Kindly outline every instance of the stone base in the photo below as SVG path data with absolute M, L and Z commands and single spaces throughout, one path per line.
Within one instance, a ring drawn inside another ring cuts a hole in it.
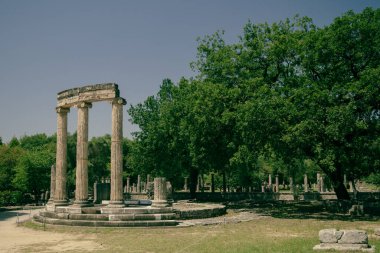
M 156 213 L 169 213 L 173 212 L 173 209 L 170 207 L 137 207 L 133 208 L 129 207 L 115 208 L 109 208 L 108 206 L 100 209 L 100 213 L 103 214 L 136 214 L 147 213 L 151 214 Z
M 68 201 L 66 200 L 54 200 L 54 205 L 57 206 L 65 206 L 69 205 Z
M 89 200 L 85 200 L 81 201 L 74 201 L 74 204 L 71 206 L 78 207 L 88 207 L 93 206 L 93 203 L 88 201 Z
M 107 208 L 121 208 L 125 207 L 125 205 L 124 201 L 109 201 L 109 205 L 108 203 Z
M 76 206 L 71 206 L 66 209 L 69 214 L 81 214 L 82 212 L 82 207 Z
M 331 243 L 322 243 L 313 247 L 313 250 L 329 250 L 348 251 L 354 251 L 371 252 L 375 252 L 375 246 L 372 246 L 372 247 L 367 244 L 349 244 Z
M 46 211 L 53 212 L 55 212 L 56 208 L 56 207 L 53 202 L 51 203 L 47 203 L 45 207 Z
M 169 202 L 165 200 L 153 200 L 152 203 L 152 205 L 150 206 L 155 207 L 160 207 L 158 208 L 165 207 L 169 207 L 171 206 Z
M 106 206 L 95 205 L 94 207 L 75 207 L 75 205 L 65 206 L 49 206 L 55 209 L 54 211 L 49 211 L 45 210 L 34 216 L 34 220 L 38 222 L 55 225 L 83 226 L 104 227 L 129 227 L 176 226 L 181 223 L 181 222 L 176 219 L 184 219 L 205 218 L 225 214 L 225 207 L 220 205 L 206 204 L 185 203 L 182 209 L 174 209 L 179 206 L 169 207 L 134 206 L 118 208 L 110 208 Z

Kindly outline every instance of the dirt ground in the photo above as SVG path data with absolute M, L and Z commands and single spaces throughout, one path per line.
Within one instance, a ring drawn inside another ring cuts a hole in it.
M 22 222 L 32 218 L 33 215 L 39 211 L 37 210 L 19 210 L 15 211 L 10 211 L 0 212 L 0 253 L 11 252 L 23 252 L 23 249 L 28 248 L 33 248 L 33 251 L 28 250 L 28 252 L 60 252 L 69 251 L 74 249 L 82 252 L 91 251 L 102 248 L 102 246 L 95 241 L 95 236 L 86 234 L 80 235 L 72 235 L 64 233 L 55 233 L 48 231 L 39 231 L 28 229 L 17 224 L 18 222 Z M 37 247 L 43 243 L 43 248 Z M 32 246 L 36 243 L 36 247 Z
M 103 245 L 98 244 L 96 234 L 77 234 L 73 235 L 68 233 L 56 233 L 49 231 L 32 230 L 17 224 L 31 219 L 39 210 L 18 210 L 16 211 L 10 211 L 0 212 L 0 253 L 7 252 L 37 252 L 41 253 L 52 252 L 69 252 L 73 251 L 78 252 L 85 252 L 104 249 Z M 251 212 L 246 212 L 233 213 L 220 217 L 210 218 L 206 219 L 188 220 L 185 221 L 179 226 L 208 225 L 226 223 L 236 223 L 244 221 L 248 221 L 258 219 L 264 217 Z

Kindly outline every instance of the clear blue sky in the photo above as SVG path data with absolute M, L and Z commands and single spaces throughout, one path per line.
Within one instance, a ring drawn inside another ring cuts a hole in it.
M 117 82 L 122 95 L 129 104 L 125 107 L 124 136 L 130 136 L 130 132 L 138 129 L 128 121 L 127 108 L 132 104 L 136 104 L 145 100 L 147 96 L 156 94 L 163 79 L 169 78 L 176 82 L 183 76 L 188 77 L 196 75 L 190 71 L 189 63 L 196 58 L 197 37 L 213 33 L 217 30 L 225 30 L 226 41 L 236 41 L 242 30 L 243 25 L 249 20 L 255 23 L 274 22 L 299 14 L 311 17 L 317 25 L 323 26 L 332 22 L 334 18 L 351 9 L 358 12 L 368 6 L 380 8 L 380 1 L 350 0 L 233 0 L 186 0 L 150 0 L 135 1 L 119 0 L 67 0 L 63 1 L 39 0 L 0 0 L 0 135 L 6 143 L 14 136 L 18 137 L 39 133 L 53 134 L 56 130 L 56 93 L 66 89 L 91 84 L 107 82 Z M 94 104 L 90 112 L 89 136 L 99 136 L 111 132 L 111 106 L 105 102 Z M 76 109 L 72 109 L 69 115 L 69 131 L 73 133 L 76 129 Z

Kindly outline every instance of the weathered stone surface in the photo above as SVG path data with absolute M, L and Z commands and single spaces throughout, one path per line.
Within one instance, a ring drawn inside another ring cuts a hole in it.
M 368 244 L 368 236 L 366 232 L 362 230 L 342 230 L 343 232 L 343 234 L 340 240 L 338 240 L 338 243 L 341 244 Z
M 332 249 L 336 250 L 349 251 L 359 250 L 367 252 L 374 252 L 374 247 L 370 247 L 368 244 L 368 236 L 366 232 L 362 230 L 344 230 L 338 231 L 335 229 L 324 229 L 319 232 L 319 238 L 321 243 L 313 248 L 315 250 L 327 250 Z
M 374 230 L 374 234 L 378 236 L 380 236 L 380 226 L 379 228 L 375 228 Z
M 327 243 L 323 243 L 325 244 L 320 244 L 313 247 L 313 250 L 329 250 L 331 249 L 341 251 L 346 251 L 344 252 L 350 251 L 354 251 L 371 252 L 375 252 L 375 248 L 374 246 L 370 247 L 366 244 L 347 244 Z
M 50 195 L 49 204 L 54 203 L 55 187 L 56 181 L 55 183 L 56 179 L 56 172 L 55 165 L 52 165 L 51 168 L 51 174 L 50 191 Z
M 117 84 L 113 83 L 107 83 L 103 84 L 98 84 L 92 85 L 76 88 L 66 90 L 58 93 L 57 97 L 58 103 L 57 103 L 59 107 L 70 107 L 74 106 L 79 103 L 84 102 L 92 102 L 108 100 L 113 100 L 114 98 L 118 98 L 120 93 Z
M 89 205 L 88 198 L 88 129 L 89 109 L 93 104 L 84 102 L 76 106 L 78 107 L 77 133 L 76 166 L 76 180 L 75 199 L 74 204 L 78 206 L 85 206 Z
M 167 200 L 168 194 L 167 189 L 166 178 L 160 177 L 158 178 L 154 178 L 154 199 L 152 203 L 152 207 L 165 207 L 169 206 L 169 204 Z
M 67 174 L 66 176 L 67 170 L 67 114 L 70 110 L 67 108 L 56 107 L 57 115 L 57 134 L 56 169 L 56 173 L 55 177 L 56 183 L 55 182 L 54 201 L 54 205 L 67 205 L 67 194 L 66 190 Z
M 341 237 L 341 233 L 336 233 L 339 232 L 335 229 L 324 229 L 319 231 L 319 239 L 321 243 L 337 243 L 339 238 Z
M 122 131 L 123 115 L 123 105 L 125 105 L 125 100 L 121 98 L 113 99 L 112 106 L 112 126 L 111 149 L 111 191 L 110 198 L 109 207 L 119 208 L 124 206 L 123 187 L 122 178 L 123 166 L 122 143 L 123 135 Z

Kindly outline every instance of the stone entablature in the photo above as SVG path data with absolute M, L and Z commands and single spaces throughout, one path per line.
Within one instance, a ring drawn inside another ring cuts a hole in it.
M 98 84 L 81 87 L 69 89 L 58 93 L 57 98 L 58 102 L 57 103 L 57 107 L 64 107 L 66 108 L 74 106 L 83 102 L 87 102 L 90 103 L 100 101 L 111 101 L 116 98 L 120 98 L 120 93 L 117 84 L 113 83 L 106 83 L 102 84 Z M 123 104 L 125 101 L 123 98 Z

